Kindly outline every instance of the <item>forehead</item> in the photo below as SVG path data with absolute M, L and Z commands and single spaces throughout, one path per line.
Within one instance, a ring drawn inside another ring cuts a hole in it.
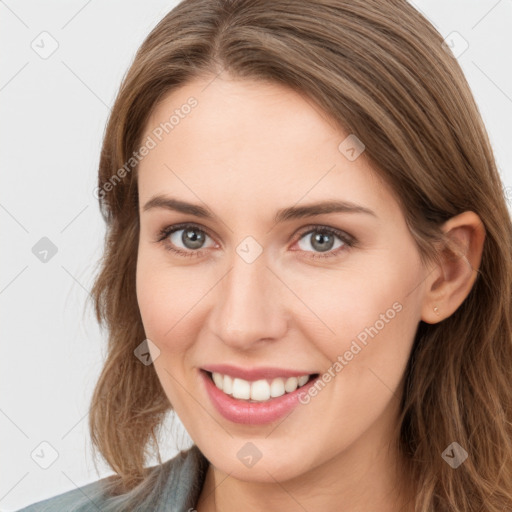
M 239 199 L 247 207 L 261 208 L 262 202 L 289 205 L 304 200 L 344 199 L 350 201 L 372 203 L 372 209 L 376 209 L 393 200 L 390 191 L 371 167 L 363 152 L 354 160 L 349 160 L 344 152 L 344 143 L 351 134 L 345 133 L 316 105 L 308 98 L 282 85 L 245 80 L 226 80 L 219 77 L 191 82 L 171 92 L 156 105 L 146 125 L 143 138 L 152 137 L 157 144 L 139 164 L 139 192 L 142 199 L 156 194 L 171 193 L 187 200 L 217 201 L 223 198 Z
M 193 143 L 200 143 L 205 147 L 215 146 L 222 150 L 226 145 L 232 153 L 243 142 L 245 148 L 249 149 L 263 145 L 275 154 L 276 149 L 300 151 L 299 143 L 308 142 L 306 149 L 330 138 L 334 142 L 344 135 L 320 108 L 305 96 L 285 86 L 273 83 L 244 80 L 226 80 L 218 77 L 209 80 L 205 79 L 192 81 L 171 92 L 155 106 L 146 127 L 146 132 L 168 121 L 176 111 L 172 129 L 168 135 L 180 144 L 193 135 Z M 187 106 L 192 97 L 196 105 L 191 108 Z

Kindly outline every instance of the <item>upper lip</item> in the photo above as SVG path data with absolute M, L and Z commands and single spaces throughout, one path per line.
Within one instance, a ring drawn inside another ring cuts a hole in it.
M 304 375 L 310 375 L 316 372 L 296 370 L 273 367 L 262 367 L 244 368 L 226 364 L 219 364 L 215 365 L 211 365 L 203 366 L 202 369 L 211 372 L 215 372 L 250 381 L 254 381 L 262 379 L 271 379 L 279 377 L 296 377 Z

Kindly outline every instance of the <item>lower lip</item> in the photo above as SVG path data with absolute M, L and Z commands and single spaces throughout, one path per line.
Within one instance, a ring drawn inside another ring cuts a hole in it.
M 242 400 L 238 400 L 218 389 L 206 371 L 200 370 L 201 377 L 205 384 L 206 390 L 217 411 L 226 419 L 235 423 L 256 425 L 267 424 L 277 420 L 293 410 L 299 403 L 299 395 L 304 392 L 307 392 L 310 387 L 314 385 L 319 376 L 313 378 L 303 386 L 298 388 L 293 393 L 286 393 L 280 397 L 274 398 L 264 402 L 249 402 Z

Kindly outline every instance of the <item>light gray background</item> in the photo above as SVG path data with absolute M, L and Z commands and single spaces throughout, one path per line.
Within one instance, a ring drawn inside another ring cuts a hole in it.
M 92 463 L 87 418 L 88 403 L 105 354 L 105 336 L 97 326 L 91 308 L 83 311 L 102 249 L 104 226 L 93 193 L 101 141 L 108 113 L 121 80 L 141 42 L 157 22 L 178 3 L 159 0 L 132 2 L 117 0 L 24 1 L 0 1 L 0 35 L 2 47 L 0 73 L 0 170 L 3 182 L 0 192 L 0 218 L 3 240 L 0 255 L 0 304 L 2 332 L 2 356 L 0 360 L 0 427 L 1 431 L 0 510 L 11 511 L 113 473 L 101 462 L 98 476 Z M 413 1 L 445 38 L 456 30 L 470 45 L 459 57 L 488 129 L 508 197 L 512 199 L 512 77 L 510 51 L 512 47 L 512 2 L 508 0 Z M 167 429 L 162 454 L 165 460 L 192 443 L 179 421 L 176 430 Z M 56 254 L 43 263 L 32 252 L 33 246 L 45 236 L 58 248 Z M 51 50 L 52 38 L 59 44 L 57 50 L 46 59 L 39 54 Z M 46 470 L 39 466 L 52 462 L 52 448 L 42 442 L 49 443 L 59 456 Z M 52 36 L 39 36 L 44 30 Z

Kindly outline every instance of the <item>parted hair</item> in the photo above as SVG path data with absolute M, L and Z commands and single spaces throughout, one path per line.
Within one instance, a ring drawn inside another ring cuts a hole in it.
M 99 204 L 106 225 L 105 246 L 92 294 L 96 315 L 109 337 L 104 364 L 92 397 L 89 424 L 93 445 L 113 470 L 111 510 L 119 503 L 131 503 L 133 509 L 159 491 L 155 470 L 148 472 L 147 457 L 155 454 L 161 462 L 157 435 L 171 407 L 152 365 L 143 365 L 133 352 L 146 337 L 137 303 L 135 281 L 139 230 L 137 165 L 107 190 L 105 186 L 140 146 L 146 124 L 157 102 L 172 91 L 197 78 L 216 77 L 221 71 L 239 79 L 283 84 L 314 101 L 345 133 L 354 134 L 364 144 L 366 156 L 394 193 L 424 262 L 439 261 L 440 247 L 452 251 L 440 228 L 445 221 L 465 211 L 474 211 L 484 223 L 486 234 L 479 273 L 467 298 L 451 316 L 434 325 L 420 321 L 404 377 L 405 385 L 400 407 L 398 446 L 416 486 L 414 509 L 419 512 L 470 511 L 500 512 L 512 504 L 512 332 L 511 328 L 512 226 L 505 193 L 484 123 L 460 65 L 432 24 L 406 0 L 183 0 L 159 22 L 143 42 L 121 84 L 105 130 L 98 172 Z M 440 455 L 455 440 L 470 456 L 455 470 Z

